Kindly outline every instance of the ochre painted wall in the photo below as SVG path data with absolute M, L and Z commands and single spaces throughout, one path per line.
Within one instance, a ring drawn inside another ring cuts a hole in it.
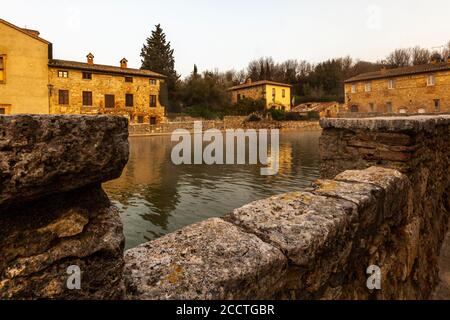
M 416 113 L 419 111 L 429 113 L 436 112 L 434 101 L 436 99 L 440 99 L 440 112 L 450 112 L 450 71 L 441 71 L 430 74 L 435 74 L 436 82 L 434 86 L 427 86 L 427 73 L 391 78 L 395 80 L 395 89 L 388 89 L 388 79 L 379 79 L 370 81 L 372 88 L 371 92 L 365 92 L 365 85 L 368 81 L 354 83 L 356 86 L 356 93 L 351 93 L 352 84 L 348 82 L 345 86 L 346 103 L 349 108 L 353 105 L 358 105 L 358 112 L 387 112 L 387 103 L 392 102 L 392 112 L 397 113 L 403 108 L 409 113 Z M 374 110 L 370 110 L 370 103 L 374 103 Z
M 291 102 L 291 91 L 290 87 L 285 87 L 273 85 L 267 85 L 266 87 L 266 91 L 267 103 L 269 108 L 273 105 L 280 105 L 284 107 L 286 111 L 290 111 L 291 107 L 290 108 Z M 273 101 L 273 96 L 272 98 L 273 90 L 274 88 L 275 90 L 275 101 Z M 285 95 L 282 94 L 283 90 L 285 90 Z
M 266 107 L 270 108 L 273 106 L 280 106 L 284 107 L 286 111 L 290 111 L 291 97 L 291 88 L 289 87 L 280 86 L 264 84 L 262 85 L 251 87 L 233 90 L 231 93 L 231 99 L 232 103 L 237 103 L 237 97 L 239 93 L 242 99 L 245 95 L 245 98 L 254 99 L 252 100 L 266 99 Z M 273 102 L 272 95 L 272 90 L 275 89 L 275 102 Z M 282 90 L 285 90 L 285 97 L 283 98 Z
M 133 82 L 129 83 L 125 82 L 125 76 L 100 73 L 92 73 L 92 80 L 84 80 L 82 76 L 83 71 L 68 69 L 51 67 L 49 70 L 49 76 L 52 87 L 50 100 L 51 110 L 51 114 L 116 114 L 125 116 L 133 122 L 138 122 L 138 117 L 143 117 L 144 123 L 149 123 L 151 117 L 155 117 L 158 123 L 164 120 L 165 110 L 159 101 L 160 85 L 160 80 L 156 80 L 156 85 L 151 85 L 149 77 L 133 76 Z M 59 105 L 59 90 L 69 90 L 69 105 Z M 115 108 L 105 108 L 105 94 L 115 95 Z M 83 106 L 83 91 L 88 91 L 92 92 L 92 106 Z M 134 107 L 125 107 L 125 94 L 133 94 Z M 157 108 L 150 108 L 150 95 L 157 95 Z M 68 78 L 58 78 L 58 70 L 68 71 Z
M 14 114 L 21 114 L 25 113 L 38 114 L 45 114 L 49 113 L 48 93 L 48 44 L 38 40 L 5 24 L 0 22 L 0 55 L 6 55 L 5 64 L 6 80 L 0 84 L 0 104 L 1 108 L 5 108 L 7 113 Z

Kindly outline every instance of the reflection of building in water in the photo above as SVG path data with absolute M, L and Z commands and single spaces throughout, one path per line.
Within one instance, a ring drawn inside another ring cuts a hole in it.
M 149 221 L 153 224 L 166 229 L 169 215 L 177 206 L 179 197 L 177 188 L 180 174 L 180 169 L 170 163 L 171 145 L 167 143 L 166 137 L 153 137 L 152 139 L 144 138 L 134 138 L 131 144 L 130 153 L 130 160 L 123 172 L 120 178 L 105 185 L 112 199 L 118 201 L 125 206 L 129 206 L 128 200 L 136 193 L 151 205 L 148 211 L 142 215 L 144 219 Z
M 280 145 L 279 156 L 279 174 L 288 174 L 292 173 L 293 163 L 293 147 L 292 143 L 288 142 L 290 143 L 285 143 Z

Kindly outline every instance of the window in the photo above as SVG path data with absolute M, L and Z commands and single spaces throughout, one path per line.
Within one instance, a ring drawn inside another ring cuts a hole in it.
M 152 125 L 156 125 L 157 124 L 157 120 L 156 117 L 151 117 L 150 120 L 150 124 Z
M 392 79 L 388 81 L 388 89 L 392 90 L 393 89 L 395 88 L 395 80 Z
M 285 98 L 286 94 L 285 89 L 282 89 L 282 97 Z
M 155 95 L 150 95 L 150 108 L 156 108 L 157 106 L 157 96 Z
M 276 98 L 276 90 L 274 87 L 272 90 L 272 101 L 275 102 Z
M 125 99 L 125 106 L 128 107 L 133 107 L 134 105 L 134 99 L 133 94 L 126 94 Z
M 68 75 L 68 71 L 58 70 L 58 77 L 61 78 L 66 78 L 70 77 Z
M 137 118 L 139 124 L 143 124 L 144 122 L 144 117 L 142 116 L 138 116 L 138 120 Z
M 400 108 L 399 111 L 399 113 L 404 114 L 408 113 L 407 112 L 407 109 L 405 108 Z
M 85 80 L 92 80 L 92 73 L 88 72 L 83 72 L 82 75 L 82 79 Z
M 371 92 L 372 87 L 370 82 L 367 82 L 365 85 L 365 92 Z
M 351 87 L 351 93 L 356 93 L 357 92 L 356 85 L 357 84 L 353 84 Z
M 4 83 L 6 80 L 6 70 L 5 66 L 6 62 L 6 59 L 4 55 L 0 55 L 0 83 Z
M 435 111 L 438 112 L 440 112 L 441 108 L 441 106 L 440 99 L 435 99 L 434 102 Z
M 115 106 L 115 97 L 114 95 L 106 94 L 105 97 L 105 107 L 108 108 L 114 108 Z
M 150 79 L 150 85 L 156 85 L 157 84 L 157 80 L 155 79 Z
M 125 77 L 125 82 L 129 83 L 133 83 L 133 77 Z
M 427 78 L 427 86 L 434 86 L 435 84 L 435 76 L 433 75 L 429 75 Z
M 93 105 L 92 98 L 92 92 L 88 91 L 84 91 L 82 92 L 83 106 L 91 106 Z
M 59 100 L 59 105 L 68 105 L 69 103 L 69 91 L 67 90 L 59 90 L 59 96 L 58 94 Z
M 375 107 L 374 103 L 369 103 L 369 112 L 375 112 Z
M 241 94 L 237 94 L 237 101 L 241 100 Z
M 391 113 L 393 112 L 392 103 L 393 102 L 387 102 L 386 105 L 386 111 L 387 113 Z
M 6 114 L 6 109 L 4 108 L 0 108 L 0 115 L 2 115 Z

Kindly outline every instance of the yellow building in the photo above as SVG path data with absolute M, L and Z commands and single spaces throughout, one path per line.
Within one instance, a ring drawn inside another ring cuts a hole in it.
M 365 73 L 349 79 L 345 83 L 345 94 L 348 111 L 355 112 L 402 113 L 421 113 L 450 112 L 450 58 L 445 62 L 439 62 L 423 65 L 392 69 L 384 69 L 377 72 Z
M 90 52 L 85 63 L 80 62 L 52 59 L 52 44 L 40 38 L 38 32 L 17 27 L 0 19 L 0 114 L 85 114 L 89 115 L 102 114 L 110 114 L 123 115 L 135 123 L 145 123 L 156 124 L 164 120 L 165 110 L 160 101 L 161 86 L 164 82 L 166 77 L 152 71 L 128 68 L 126 58 L 122 59 L 117 66 L 94 64 L 94 57 Z
M 32 113 L 37 114 L 49 114 L 48 83 L 48 62 L 51 57 L 52 47 L 49 42 L 39 37 L 39 32 L 20 28 L 0 19 L 0 114 Z
M 228 90 L 231 94 L 231 100 L 233 104 L 242 99 L 263 100 L 265 101 L 267 109 L 274 108 L 279 108 L 288 111 L 291 109 L 291 90 L 292 86 L 290 85 L 266 80 L 253 82 L 249 79 L 246 83 L 229 88 Z

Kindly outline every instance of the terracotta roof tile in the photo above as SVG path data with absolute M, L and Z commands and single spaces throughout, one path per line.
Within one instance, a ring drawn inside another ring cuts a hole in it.
M 95 72 L 100 72 L 117 74 L 124 75 L 131 75 L 149 77 L 162 78 L 166 78 L 166 76 L 152 71 L 146 70 L 127 68 L 124 69 L 119 67 L 105 65 L 93 64 L 93 65 L 86 63 L 72 61 L 62 60 L 58 60 L 54 59 L 49 61 L 49 67 L 56 68 L 74 69 L 79 70 Z
M 399 76 L 411 75 L 416 74 L 433 72 L 450 70 L 450 63 L 436 63 L 434 64 L 429 64 L 414 66 L 392 69 L 381 70 L 379 71 L 360 74 L 345 81 L 347 83 L 367 80 L 387 78 Z

